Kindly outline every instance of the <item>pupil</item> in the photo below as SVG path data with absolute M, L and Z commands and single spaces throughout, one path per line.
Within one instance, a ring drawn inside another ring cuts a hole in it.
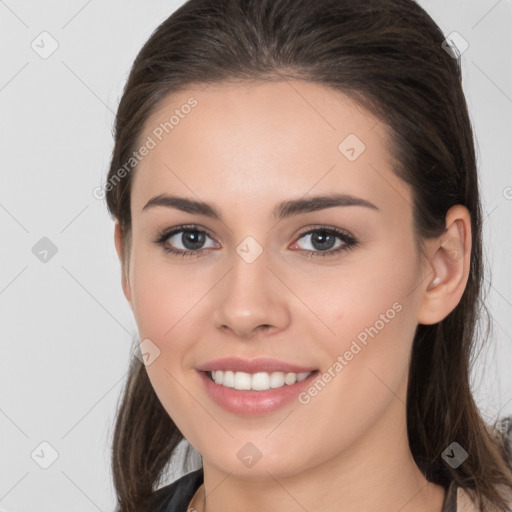
M 318 231 L 312 234 L 312 242 L 316 249 L 329 249 L 333 247 L 335 240 L 333 234 L 326 231 Z M 327 247 L 325 245 L 327 239 Z M 319 245 L 319 247 L 316 246 Z
M 196 231 L 187 231 L 182 234 L 182 243 L 187 249 L 192 250 L 200 248 L 204 241 L 204 235 L 206 234 Z

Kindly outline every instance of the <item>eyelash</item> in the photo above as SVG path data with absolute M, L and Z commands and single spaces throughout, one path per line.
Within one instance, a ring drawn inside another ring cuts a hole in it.
M 330 234 L 334 234 L 345 243 L 339 247 L 328 251 L 322 251 L 300 250 L 306 253 L 307 257 L 311 258 L 332 256 L 339 253 L 355 248 L 359 243 L 356 238 L 351 235 L 347 232 L 338 228 L 326 226 L 319 226 L 312 229 L 302 232 L 297 239 L 297 241 L 305 236 L 319 231 Z M 168 228 L 160 232 L 154 242 L 162 247 L 167 253 L 171 253 L 177 256 L 186 257 L 195 257 L 200 255 L 208 249 L 200 249 L 196 251 L 186 251 L 166 246 L 165 243 L 171 236 L 181 232 L 196 232 L 203 233 L 212 238 L 210 234 L 205 230 L 196 225 L 188 225 Z

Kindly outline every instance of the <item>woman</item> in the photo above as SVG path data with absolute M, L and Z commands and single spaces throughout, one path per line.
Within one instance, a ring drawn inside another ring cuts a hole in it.
M 393 511 L 506 510 L 511 506 L 512 472 L 509 446 L 497 425 L 486 426 L 472 396 L 468 379 L 478 317 L 486 309 L 479 296 L 482 282 L 481 210 L 472 130 L 461 83 L 460 63 L 435 22 L 413 0 L 189 0 L 157 28 L 136 58 L 117 112 L 114 149 L 106 188 L 108 209 L 116 220 L 115 242 L 122 266 L 122 286 L 138 325 L 141 355 L 133 358 L 117 418 L 113 443 L 113 475 L 120 511 L 252 510 L 376 510 Z M 181 440 L 185 440 L 201 454 L 201 468 L 156 491 Z

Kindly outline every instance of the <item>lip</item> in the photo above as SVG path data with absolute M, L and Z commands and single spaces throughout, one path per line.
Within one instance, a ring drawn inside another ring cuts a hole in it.
M 207 371 L 202 371 L 198 370 L 198 373 L 208 396 L 220 407 L 229 412 L 239 415 L 253 417 L 272 412 L 285 406 L 295 400 L 319 375 L 319 370 L 315 371 L 305 379 L 290 385 L 285 385 L 279 388 L 272 388 L 266 391 L 244 390 L 239 390 L 221 385 L 216 383 L 209 378 Z
M 250 360 L 237 357 L 229 357 L 210 361 L 195 368 L 203 372 L 219 370 L 226 371 L 228 370 L 244 372 L 252 374 L 259 372 L 275 372 L 279 371 L 287 373 L 301 373 L 318 370 L 317 368 L 305 367 L 271 358 L 259 358 Z

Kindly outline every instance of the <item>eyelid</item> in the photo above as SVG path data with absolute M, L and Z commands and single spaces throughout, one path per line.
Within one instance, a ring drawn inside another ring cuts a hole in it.
M 313 231 L 323 230 L 337 233 L 338 234 L 343 235 L 349 238 L 356 240 L 356 237 L 352 233 L 345 229 L 333 226 L 327 225 L 321 225 L 315 224 L 305 228 L 299 233 L 298 238 L 299 238 L 305 234 L 308 234 Z
M 209 229 L 202 226 L 198 224 L 184 224 L 162 229 L 164 230 L 157 230 L 155 238 L 160 239 L 166 239 L 173 235 L 182 231 L 186 231 L 188 230 L 193 231 L 195 230 L 206 233 L 210 238 L 215 239 L 215 238 Z

